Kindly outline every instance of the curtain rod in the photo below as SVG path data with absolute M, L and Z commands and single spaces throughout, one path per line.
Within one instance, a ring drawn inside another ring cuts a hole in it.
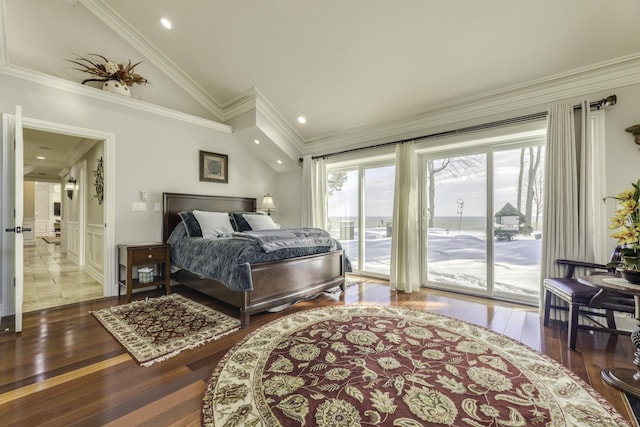
M 522 123 L 544 118 L 549 114 L 546 111 L 517 117 L 451 130 L 410 138 L 400 140 L 377 144 L 369 146 L 350 149 L 316 156 L 312 156 L 312 160 L 354 152 L 390 146 L 411 141 L 418 141 L 465 133 L 513 124 Z M 605 98 L 590 103 L 590 109 L 600 110 L 601 108 L 616 105 L 618 97 L 614 94 Z M 572 109 L 576 110 L 581 109 L 581 105 L 574 105 Z M 298 160 L 302 162 L 302 158 Z

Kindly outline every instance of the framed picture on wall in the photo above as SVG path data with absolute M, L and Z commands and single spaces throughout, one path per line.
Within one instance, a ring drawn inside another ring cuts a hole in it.
M 224 183 L 228 183 L 228 157 L 227 155 L 201 151 L 199 153 L 199 159 L 200 181 Z

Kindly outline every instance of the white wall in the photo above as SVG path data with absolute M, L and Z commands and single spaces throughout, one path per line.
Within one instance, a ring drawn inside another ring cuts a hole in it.
M 300 227 L 301 223 L 302 201 L 302 166 L 299 171 L 288 172 L 279 174 L 277 181 L 277 190 L 274 195 L 275 201 L 278 209 L 276 210 L 277 220 L 282 228 Z
M 618 95 L 618 104 L 606 113 L 606 187 L 609 195 L 619 194 L 624 188 L 631 188 L 631 182 L 637 181 L 640 177 L 640 145 L 635 144 L 633 135 L 624 130 L 628 127 L 640 123 L 640 84 L 618 89 L 614 92 Z
M 621 192 L 625 189 L 632 189 L 631 182 L 636 182 L 640 177 L 640 145 L 634 144 L 634 136 L 624 130 L 628 127 L 640 123 L 640 85 L 627 86 L 629 87 L 620 88 L 615 91 L 618 97 L 618 102 L 616 106 L 606 113 L 606 127 L 605 131 L 606 139 L 605 155 L 606 173 L 604 178 L 606 182 L 606 195 L 613 196 Z M 607 221 L 613 216 L 615 205 L 612 201 L 607 201 Z M 615 239 L 610 239 L 610 249 L 615 245 Z

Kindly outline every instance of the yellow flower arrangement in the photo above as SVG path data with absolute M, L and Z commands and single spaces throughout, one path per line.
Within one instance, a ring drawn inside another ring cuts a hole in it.
M 628 269 L 640 270 L 640 206 L 639 202 L 640 196 L 640 178 L 636 183 L 632 183 L 633 189 L 624 191 L 614 197 L 608 197 L 616 200 L 619 206 L 614 215 L 608 228 L 618 230 L 609 236 L 617 239 L 618 243 L 621 247 L 621 264 Z
M 135 67 L 139 65 L 142 61 L 132 64 L 130 60 L 126 65 L 114 62 L 99 54 L 88 54 L 84 56 L 79 56 L 74 59 L 65 59 L 68 61 L 82 68 L 73 68 L 76 70 L 88 73 L 94 77 L 83 80 L 82 84 L 93 81 L 98 82 L 105 82 L 111 80 L 117 80 L 124 85 L 130 86 L 134 84 L 145 84 L 149 83 L 144 77 L 134 72 Z

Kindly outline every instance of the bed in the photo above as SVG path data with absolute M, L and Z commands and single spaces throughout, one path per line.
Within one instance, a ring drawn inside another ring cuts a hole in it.
M 250 265 L 250 272 L 253 289 L 249 291 L 234 290 L 219 281 L 205 278 L 182 268 L 172 273 L 172 278 L 183 285 L 192 288 L 239 309 L 239 317 L 243 328 L 249 325 L 251 315 L 279 307 L 283 305 L 310 298 L 327 290 L 339 287 L 344 291 L 346 260 L 343 249 L 323 253 L 267 262 L 263 262 Z M 176 227 L 181 226 L 180 212 L 198 210 L 214 212 L 256 212 L 256 199 L 252 198 L 200 195 L 176 193 L 163 193 L 163 241 L 167 241 Z

